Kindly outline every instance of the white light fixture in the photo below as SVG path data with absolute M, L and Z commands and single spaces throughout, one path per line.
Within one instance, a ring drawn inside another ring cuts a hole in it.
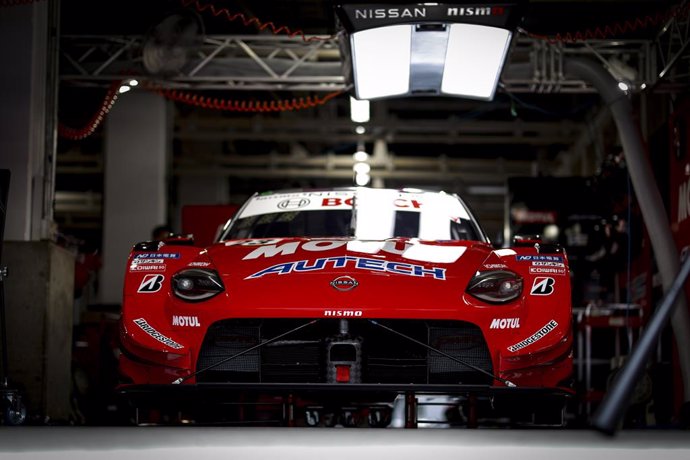
M 121 94 L 125 93 L 131 90 L 131 87 L 123 84 L 123 86 L 122 84 L 118 90 L 118 93 Z
M 419 96 L 456 96 L 482 100 L 492 100 L 506 59 L 524 0 L 513 0 L 505 3 L 480 5 L 423 3 L 394 5 L 345 4 L 335 7 L 338 18 L 347 33 L 341 35 L 346 77 L 353 84 L 352 93 L 356 99 L 372 100 L 381 98 Z
M 356 174 L 355 177 L 355 184 L 358 186 L 365 186 L 369 183 L 371 178 L 369 174 L 363 173 L 365 174 Z
M 362 162 L 367 161 L 369 156 L 368 153 L 363 150 L 360 149 L 353 154 L 353 159 L 358 162 Z
M 626 92 L 630 89 L 628 84 L 624 81 L 620 81 L 618 84 L 619 89 L 622 91 Z
M 488 100 L 493 99 L 503 65 L 513 33 L 505 29 L 469 24 L 452 24 L 450 30 L 441 89 L 442 93 Z
M 410 46 L 412 27 L 408 25 L 398 25 L 366 30 L 354 33 L 351 37 L 353 68 L 355 79 L 355 92 L 357 99 L 371 99 L 406 94 L 409 90 L 410 59 L 411 51 Z
M 134 79 L 130 79 L 128 83 L 129 86 L 133 87 L 138 86 L 139 83 L 138 80 Z
M 367 123 L 370 119 L 370 102 L 367 100 L 359 100 L 353 97 L 350 97 L 350 108 L 351 120 L 356 123 Z
M 357 126 L 355 129 L 356 134 L 364 134 L 366 131 L 365 127 L 361 126 Z
M 353 170 L 357 175 L 362 174 L 369 174 L 371 168 L 369 164 L 364 162 L 359 162 L 354 164 L 353 169 Z

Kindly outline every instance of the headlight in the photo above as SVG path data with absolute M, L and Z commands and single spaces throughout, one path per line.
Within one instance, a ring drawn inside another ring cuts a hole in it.
M 208 299 L 223 291 L 224 287 L 216 271 L 204 269 L 185 269 L 175 274 L 172 278 L 172 289 L 175 296 L 187 301 L 200 301 Z
M 506 271 L 487 271 L 483 272 L 477 272 L 468 285 L 466 292 L 479 299 L 492 303 L 505 303 L 513 300 L 519 297 L 522 293 L 523 281 L 522 277 L 514 272 Z

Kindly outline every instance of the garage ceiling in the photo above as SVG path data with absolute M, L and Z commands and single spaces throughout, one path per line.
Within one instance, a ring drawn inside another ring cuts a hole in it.
M 608 113 L 591 87 L 561 73 L 563 59 L 585 56 L 607 65 L 616 60 L 632 71 L 634 104 L 648 104 L 656 98 L 666 103 L 688 86 L 688 7 L 686 1 L 636 0 L 586 1 L 534 0 L 529 2 L 494 101 L 485 102 L 443 97 L 422 97 L 372 102 L 372 118 L 361 135 L 349 118 L 349 102 L 345 93 L 311 109 L 258 114 L 216 110 L 176 101 L 173 177 L 208 175 L 228 177 L 232 197 L 240 199 L 258 188 L 351 184 L 351 155 L 360 143 L 374 156 L 371 174 L 391 186 L 413 185 L 439 187 L 464 194 L 492 231 L 502 224 L 506 177 L 535 175 L 593 175 L 617 141 Z M 200 0 L 98 1 L 67 0 L 60 3 L 60 123 L 75 127 L 83 126 L 98 107 L 110 85 L 129 74 L 180 99 L 193 96 L 232 101 L 278 101 L 309 97 L 312 101 L 345 89 L 337 43 L 334 39 L 309 42 L 243 25 L 241 20 L 230 21 L 226 12 L 314 35 L 328 37 L 337 33 L 332 2 L 309 0 L 244 1 Z M 100 130 L 82 140 L 61 139 L 59 143 L 56 216 L 64 227 L 98 230 L 102 171 Z M 157 25 L 172 13 L 198 16 L 204 29 L 187 41 L 189 49 L 181 56 L 153 53 L 161 67 L 170 58 L 168 72 L 151 73 L 149 45 Z M 526 62 L 531 70 L 526 74 L 510 66 Z M 212 3 L 217 16 L 207 8 Z

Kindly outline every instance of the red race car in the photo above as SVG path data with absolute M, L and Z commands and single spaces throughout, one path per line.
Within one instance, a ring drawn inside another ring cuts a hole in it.
M 456 194 L 410 189 L 396 190 L 352 187 L 321 190 L 288 190 L 254 194 L 224 227 L 218 241 L 205 248 L 194 246 L 192 236 L 135 244 L 128 259 L 121 319 L 120 393 L 137 412 L 137 422 L 252 423 L 306 426 L 476 426 L 486 420 L 563 425 L 564 409 L 571 394 L 572 346 L 570 273 L 565 252 L 557 245 L 540 242 L 538 238 L 515 238 L 512 248 L 494 248 L 466 204 Z

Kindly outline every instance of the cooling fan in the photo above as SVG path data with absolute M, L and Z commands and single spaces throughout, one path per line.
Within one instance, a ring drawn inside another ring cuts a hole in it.
M 204 28 L 201 18 L 193 12 L 183 11 L 167 15 L 159 22 L 149 30 L 144 39 L 142 50 L 142 58 L 145 69 L 151 74 L 161 76 L 172 76 L 181 71 L 187 63 L 190 55 L 203 41 Z

